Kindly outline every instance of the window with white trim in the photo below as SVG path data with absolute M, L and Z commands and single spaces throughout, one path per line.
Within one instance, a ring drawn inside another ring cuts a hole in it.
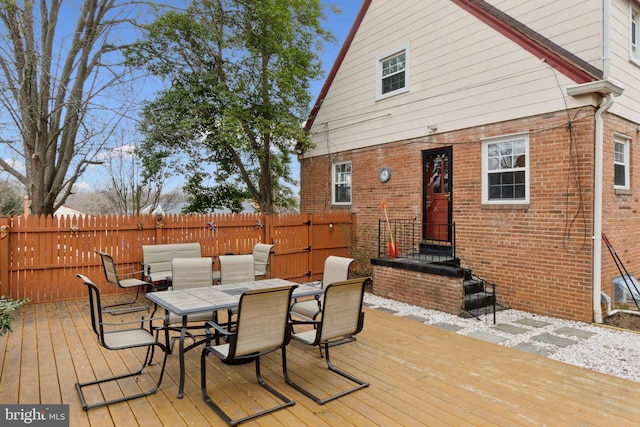
M 377 82 L 376 97 L 380 99 L 390 96 L 408 91 L 409 87 L 409 56 L 408 49 L 404 49 L 396 51 L 378 57 L 377 68 Z
M 630 155 L 629 157 L 630 138 L 620 134 L 616 134 L 614 138 L 614 189 L 630 189 L 629 174 L 630 165 L 629 163 Z
M 524 204 L 529 203 L 529 163 L 528 159 L 529 139 L 528 134 L 518 134 L 484 140 L 482 147 L 482 168 L 483 172 L 482 181 L 482 202 L 490 204 Z
M 640 64 L 640 8 L 636 6 L 630 1 L 629 43 L 629 52 L 630 60 Z
M 346 205 L 351 204 L 351 180 L 352 176 L 351 169 L 351 161 L 343 162 L 334 163 L 332 169 L 333 170 L 332 177 L 333 182 L 332 185 L 332 203 L 336 205 Z

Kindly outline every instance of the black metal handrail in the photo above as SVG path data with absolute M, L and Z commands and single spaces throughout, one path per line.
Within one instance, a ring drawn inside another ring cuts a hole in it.
M 388 243 L 393 241 L 398 249 L 398 258 L 403 258 L 433 262 L 445 262 L 456 258 L 455 231 L 455 223 L 437 224 L 420 222 L 414 219 L 392 219 L 388 222 L 384 219 L 380 219 L 378 230 L 378 257 L 389 257 Z

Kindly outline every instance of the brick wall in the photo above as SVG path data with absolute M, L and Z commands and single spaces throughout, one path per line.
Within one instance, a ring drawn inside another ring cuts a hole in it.
M 308 212 L 347 209 L 357 214 L 358 228 L 370 231 L 360 241 L 376 246 L 378 220 L 384 217 L 379 203 L 386 201 L 390 217 L 422 220 L 422 151 L 442 147 L 452 146 L 453 218 L 457 228 L 457 254 L 463 266 L 471 268 L 475 274 L 497 285 L 498 302 L 513 308 L 558 317 L 587 321 L 592 321 L 592 232 L 594 147 L 594 108 L 583 108 L 459 131 L 437 134 L 413 140 L 403 141 L 303 160 L 301 171 L 301 210 Z M 481 202 L 481 142 L 483 138 L 506 135 L 520 132 L 529 132 L 530 202 L 528 206 L 484 207 Z M 604 230 L 623 251 L 624 258 L 635 270 L 640 264 L 639 226 L 629 225 L 630 218 L 638 214 L 639 202 L 632 194 L 614 194 L 613 189 L 613 134 L 618 131 L 637 139 L 636 125 L 608 115 L 605 130 L 605 219 Z M 443 282 L 444 289 L 437 293 L 429 280 L 412 274 L 375 269 L 374 288 L 387 296 L 430 307 L 450 304 L 445 297 L 453 284 Z M 343 160 L 352 161 L 352 205 L 345 208 L 331 207 L 330 163 Z M 605 247 L 603 251 L 603 290 L 610 290 L 610 279 L 617 274 Z M 378 170 L 384 166 L 391 168 L 392 180 L 383 184 L 377 180 Z M 632 165 L 632 185 L 640 180 Z M 382 287 L 379 281 L 391 281 Z M 632 158 L 637 156 L 632 147 Z
M 441 276 L 381 266 L 373 266 L 373 292 L 378 296 L 430 309 L 437 310 L 457 315 L 461 313 L 463 295 L 462 278 Z
M 640 226 L 639 222 L 640 202 L 637 189 L 640 184 L 640 168 L 634 166 L 640 164 L 640 152 L 637 148 L 638 140 L 638 124 L 621 119 L 615 116 L 609 116 L 605 127 L 604 150 L 605 159 L 603 173 L 603 231 L 608 237 L 626 269 L 637 278 L 640 278 Z M 613 190 L 614 164 L 610 159 L 614 150 L 614 136 L 616 132 L 631 138 L 630 151 L 631 161 L 630 176 L 631 190 Z M 614 294 L 613 285 L 611 279 L 620 275 L 610 254 L 603 243 L 602 261 L 602 288 L 613 300 Z

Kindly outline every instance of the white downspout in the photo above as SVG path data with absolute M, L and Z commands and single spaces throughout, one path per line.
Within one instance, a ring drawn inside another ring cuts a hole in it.
M 605 100 L 598 109 L 595 114 L 595 147 L 594 202 L 593 251 L 593 275 L 592 279 L 593 285 L 593 301 L 594 323 L 603 323 L 602 315 L 601 300 L 602 242 L 602 210 L 603 188 L 603 156 L 604 134 L 604 125 L 603 114 L 610 108 L 613 103 L 614 96 L 611 92 L 605 96 Z
M 603 174 L 602 170 L 603 164 L 604 127 L 603 118 L 603 114 L 610 108 L 613 103 L 613 94 L 609 93 L 605 97 L 605 102 L 601 104 L 595 115 L 595 166 L 594 211 L 593 244 L 594 242 L 592 263 L 593 269 L 593 315 L 595 323 L 602 323 L 601 293 L 602 287 L 601 279 L 602 265 L 602 208 Z M 602 61 L 603 75 L 602 80 L 607 81 L 610 75 L 610 0 L 603 0 L 603 56 Z

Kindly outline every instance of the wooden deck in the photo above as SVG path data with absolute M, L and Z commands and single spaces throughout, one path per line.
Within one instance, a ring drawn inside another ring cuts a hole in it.
M 331 351 L 334 364 L 371 383 L 369 387 L 322 406 L 316 404 L 284 383 L 280 370 L 280 353 L 268 355 L 262 366 L 266 381 L 297 401 L 294 406 L 260 418 L 245 425 L 281 426 L 362 426 L 366 425 L 491 426 L 636 426 L 640 420 L 640 384 L 580 368 L 514 349 L 507 348 L 371 309 L 366 309 L 365 327 L 356 342 L 337 347 Z M 70 404 L 70 426 L 195 426 L 224 425 L 223 421 L 201 400 L 199 381 L 200 351 L 187 352 L 187 378 L 184 399 L 177 399 L 178 362 L 176 354 L 170 355 L 165 378 L 160 391 L 152 396 L 84 412 L 73 384 L 79 379 L 84 381 L 122 371 L 124 365 L 140 359 L 141 352 L 109 352 L 98 346 L 89 327 L 89 314 L 86 300 L 24 306 L 17 314 L 13 324 L 14 332 L 0 338 L 0 404 Z M 234 416 L 242 416 L 245 410 L 253 410 L 256 402 L 270 404 L 274 401 L 255 384 L 254 365 L 226 366 L 213 356 L 208 357 L 208 390 Z M 293 341 L 288 349 L 289 369 L 294 379 L 321 392 L 330 392 L 345 385 L 329 374 L 323 361 L 317 351 Z M 137 388 L 135 383 L 122 383 L 122 389 Z M 115 321 L 126 316 L 107 316 Z M 158 372 L 156 364 L 150 371 Z M 141 376 L 140 382 L 150 380 Z

